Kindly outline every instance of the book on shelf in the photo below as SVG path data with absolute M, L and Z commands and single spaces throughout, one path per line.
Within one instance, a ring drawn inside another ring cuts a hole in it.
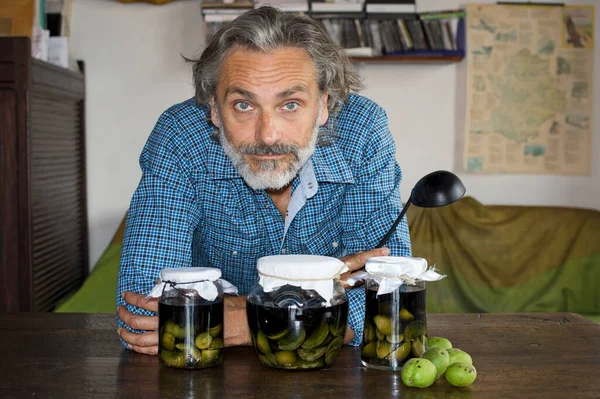
M 461 18 L 465 16 L 464 10 L 456 9 L 458 10 L 444 10 L 432 11 L 419 14 L 423 24 L 429 28 L 426 32 L 429 31 L 431 35 L 429 39 L 434 49 L 453 50 L 457 50 L 458 48 L 456 41 L 456 37 L 458 32 L 458 24 Z
M 416 14 L 416 7 L 415 0 L 366 0 L 365 7 L 365 11 L 368 13 L 384 13 L 407 14 Z
M 214 35 L 226 24 L 254 7 L 253 2 L 243 1 L 216 1 L 211 1 L 201 3 L 201 10 L 204 22 L 205 22 L 205 44 L 208 44 Z
M 464 10 L 438 10 L 418 13 L 414 0 L 365 0 L 365 3 L 349 1 L 315 1 L 309 0 L 305 3 L 300 0 L 264 0 L 253 3 L 254 7 L 270 5 L 285 11 L 307 14 L 320 24 L 336 43 L 342 47 L 348 56 L 364 58 L 385 56 L 422 57 L 431 57 L 455 59 L 464 57 L 465 35 Z M 206 35 L 208 40 L 225 23 L 247 11 L 246 2 L 236 1 L 228 3 L 203 3 L 202 12 L 207 26 Z M 207 4 L 229 4 L 229 6 L 212 7 Z M 235 8 L 235 4 L 244 6 Z
M 423 20 L 422 23 L 424 27 L 425 34 L 429 48 L 433 50 L 440 50 L 444 49 L 442 33 L 441 25 L 438 20 Z
M 444 20 L 442 30 L 443 28 L 443 35 L 444 49 L 455 50 L 457 50 L 457 47 L 455 37 L 455 33 L 450 21 L 445 21 Z
M 318 17 L 313 15 L 314 19 L 318 22 L 335 42 L 342 47 L 347 55 L 353 57 L 370 57 L 374 55 L 374 51 L 370 44 L 371 42 L 371 35 L 366 33 L 364 21 L 357 17 L 347 16 L 341 19 L 339 15 L 324 14 Z
M 414 50 L 426 50 L 429 48 L 426 40 L 425 35 L 421 21 L 417 19 L 412 19 L 414 20 L 409 20 L 405 21 L 408 30 L 411 38 L 413 42 L 413 46 Z
M 398 26 L 398 30 L 400 37 L 403 49 L 407 50 L 411 50 L 414 49 L 414 44 L 404 20 L 400 18 L 399 17 L 396 21 L 396 22 Z
M 381 32 L 379 28 L 379 22 L 374 20 L 368 21 L 367 19 L 366 24 L 369 29 L 371 40 L 371 47 L 373 50 L 373 56 L 381 56 L 383 49 L 383 44 Z
M 203 0 L 200 4 L 201 9 L 217 8 L 221 9 L 234 8 L 241 8 L 250 9 L 254 7 L 254 3 L 250 0 Z
M 70 24 L 72 5 L 72 0 L 45 0 L 45 15 L 46 29 L 50 30 L 50 36 L 70 36 Z
M 422 13 L 366 12 L 366 18 L 370 21 L 368 26 L 373 37 L 381 36 L 381 41 L 377 44 L 380 48 L 374 48 L 375 52 L 381 51 L 381 55 L 398 55 L 410 57 L 426 57 L 430 56 L 441 57 L 447 56 L 456 57 L 464 57 L 464 10 L 445 10 L 442 11 Z
M 231 8 L 227 9 L 210 9 L 203 8 L 202 11 L 203 17 L 205 22 L 226 22 L 231 21 L 241 15 L 247 11 L 247 9 L 235 9 Z
M 362 13 L 364 5 L 362 1 L 341 1 L 311 1 L 310 4 L 311 11 L 315 13 Z

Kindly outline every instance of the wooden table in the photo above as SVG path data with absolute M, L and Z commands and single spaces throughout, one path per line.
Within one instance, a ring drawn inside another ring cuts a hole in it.
M 441 379 L 428 389 L 408 389 L 402 384 L 399 372 L 367 370 L 361 366 L 359 349 L 350 347 L 341 348 L 340 356 L 331 367 L 318 371 L 280 371 L 262 367 L 251 348 L 227 348 L 224 364 L 216 368 L 192 371 L 170 369 L 160 365 L 156 357 L 136 354 L 123 349 L 117 339 L 114 315 L 110 314 L 0 314 L 0 398 L 98 397 L 153 398 L 179 397 L 230 398 L 381 398 L 397 397 L 408 398 L 596 398 L 600 397 L 600 326 L 573 313 L 428 315 L 429 335 L 449 337 L 454 346 L 470 352 L 479 374 L 475 384 L 468 388 L 454 388 Z

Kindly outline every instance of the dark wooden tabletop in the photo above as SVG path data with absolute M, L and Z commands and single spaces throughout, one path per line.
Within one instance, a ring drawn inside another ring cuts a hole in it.
M 0 398 L 122 397 L 127 398 L 277 398 L 387 398 L 391 397 L 412 398 L 600 398 L 600 326 L 574 314 L 566 313 L 437 315 L 428 315 L 429 336 L 446 336 L 455 346 L 470 353 L 478 372 L 477 381 L 469 388 L 454 388 L 442 379 L 427 389 L 406 388 L 401 381 L 400 372 L 368 370 L 361 366 L 359 349 L 350 347 L 343 347 L 340 356 L 332 366 L 318 371 L 279 371 L 262 366 L 251 348 L 226 348 L 224 363 L 220 367 L 194 371 L 170 369 L 160 365 L 156 357 L 136 354 L 123 349 L 117 339 L 114 315 L 110 314 L 0 314 Z

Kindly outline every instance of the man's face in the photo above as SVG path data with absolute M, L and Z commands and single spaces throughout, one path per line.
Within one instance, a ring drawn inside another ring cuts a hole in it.
M 226 58 L 217 84 L 215 103 L 211 110 L 211 121 L 219 128 L 221 145 L 242 177 L 253 189 L 279 190 L 288 184 L 314 151 L 319 126 L 328 121 L 327 95 L 319 92 L 315 67 L 312 60 L 304 50 L 293 48 L 281 48 L 270 54 L 257 53 L 242 49 L 234 49 Z

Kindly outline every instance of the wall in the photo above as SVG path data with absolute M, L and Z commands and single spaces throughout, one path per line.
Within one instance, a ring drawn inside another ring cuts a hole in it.
M 193 95 L 189 65 L 182 60 L 180 53 L 190 56 L 198 54 L 204 41 L 199 4 L 196 0 L 179 0 L 174 3 L 158 6 L 140 3 L 123 4 L 110 0 L 75 0 L 73 5 L 71 55 L 86 61 L 87 99 L 87 125 L 88 201 L 90 240 L 90 265 L 94 264 L 110 240 L 126 210 L 140 177 L 138 157 L 155 121 L 164 109 Z M 421 176 L 438 169 L 456 170 L 454 165 L 461 160 L 456 155 L 456 145 L 464 118 L 464 79 L 466 66 L 465 62 L 449 65 L 363 64 L 357 66 L 367 86 L 363 93 L 376 101 L 388 111 L 390 126 L 397 143 L 397 158 L 404 172 L 401 188 L 403 198 L 407 199 L 411 189 Z M 468 193 L 486 204 L 519 204 L 576 206 L 600 209 L 600 121 L 595 121 L 592 171 L 590 176 L 523 175 L 470 175 L 457 172 L 467 187 Z M 595 74 L 595 114 L 600 116 L 600 78 Z M 595 37 L 599 40 L 600 8 L 597 4 Z M 595 51 L 596 70 L 600 69 L 600 44 Z M 445 5 L 461 5 L 465 1 L 443 0 Z M 595 4 L 596 0 L 581 0 L 576 4 Z

